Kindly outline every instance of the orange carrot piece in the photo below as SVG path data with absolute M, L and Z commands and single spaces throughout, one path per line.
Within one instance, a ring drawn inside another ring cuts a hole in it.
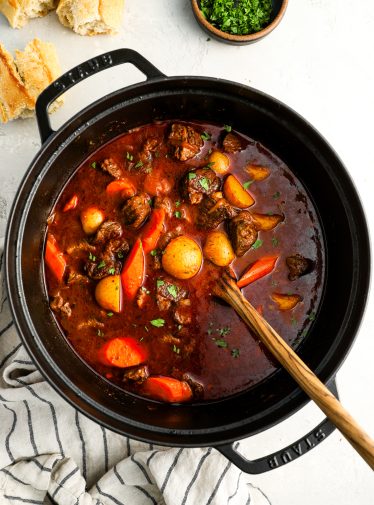
M 148 222 L 145 226 L 142 235 L 142 243 L 145 255 L 151 251 L 156 248 L 159 238 L 163 229 L 166 213 L 164 208 L 157 208 L 152 211 L 152 214 Z
M 63 209 L 63 212 L 68 212 L 66 211 L 72 210 L 76 208 L 78 204 L 78 196 L 76 195 L 74 195 L 66 204 Z
M 121 274 L 122 289 L 124 298 L 128 300 L 134 299 L 139 289 L 142 285 L 144 280 L 145 266 L 145 261 L 143 248 L 141 239 L 138 238 L 124 264 Z
M 258 260 L 253 264 L 249 268 L 239 280 L 237 283 L 238 287 L 241 288 L 253 282 L 270 273 L 274 269 L 278 256 L 274 256 L 272 257 L 265 257 Z
M 98 361 L 105 366 L 113 366 L 123 368 L 134 366 L 142 363 L 147 360 L 148 354 L 147 349 L 135 339 L 131 337 L 117 337 L 119 338 L 114 338 L 105 343 L 98 351 Z
M 192 390 L 187 382 L 164 376 L 160 376 L 156 377 L 151 377 L 146 380 L 143 385 L 143 393 L 155 399 L 167 402 L 177 403 L 189 401 L 192 397 Z
M 113 195 L 118 192 L 122 192 L 122 196 L 125 198 L 133 197 L 136 193 L 136 189 L 134 185 L 130 180 L 126 179 L 119 179 L 108 184 L 107 188 L 106 186 L 106 191 L 109 195 Z
M 51 271 L 60 282 L 62 281 L 65 272 L 66 266 L 66 262 L 63 255 L 59 250 L 55 240 L 52 235 L 48 235 L 46 244 L 45 255 L 45 260 L 47 265 Z

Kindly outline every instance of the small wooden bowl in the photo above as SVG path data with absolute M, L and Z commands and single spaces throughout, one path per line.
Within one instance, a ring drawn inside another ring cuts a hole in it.
M 259 31 L 248 35 L 234 35 L 220 30 L 215 27 L 205 19 L 200 8 L 200 0 L 191 0 L 191 3 L 194 15 L 197 21 L 206 32 L 217 40 L 230 44 L 237 45 L 243 45 L 255 42 L 261 39 L 270 33 L 280 22 L 284 14 L 288 4 L 288 0 L 272 0 L 273 10 L 269 24 Z

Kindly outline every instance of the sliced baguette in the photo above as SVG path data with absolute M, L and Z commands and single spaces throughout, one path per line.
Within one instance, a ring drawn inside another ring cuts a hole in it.
M 120 26 L 124 4 L 124 0 L 60 0 L 57 10 L 57 14 L 61 23 L 66 26 L 72 29 L 78 34 L 91 36 L 101 34 L 113 34 L 117 32 Z
M 29 117 L 33 115 L 37 98 L 42 91 L 54 80 L 59 76 L 61 72 L 56 51 L 53 45 L 49 43 L 43 42 L 38 39 L 34 39 L 26 47 L 24 51 L 16 51 L 16 56 L 14 60 L 8 51 L 0 44 L 0 120 L 5 123 L 9 120 L 15 119 L 19 117 Z M 62 103 L 62 99 L 60 98 L 52 104 L 50 112 L 54 110 Z
M 29 19 L 44 16 L 51 10 L 56 8 L 58 0 L 0 0 L 0 11 L 7 19 L 12 28 L 21 28 L 27 23 Z

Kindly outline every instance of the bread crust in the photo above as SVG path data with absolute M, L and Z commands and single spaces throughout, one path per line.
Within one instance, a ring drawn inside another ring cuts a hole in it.
M 16 51 L 15 60 L 12 56 L 0 43 L 0 120 L 3 122 L 20 117 L 28 117 L 32 115 L 34 111 L 37 98 L 42 91 L 54 80 L 61 74 L 61 71 L 56 51 L 53 45 L 49 43 L 34 39 L 25 47 L 24 51 Z M 55 110 L 63 101 L 60 97 L 52 106 L 51 110 Z
M 124 4 L 124 0 L 60 0 L 57 10 L 57 14 L 61 23 L 66 26 L 72 29 L 78 34 L 91 36 L 101 34 L 112 34 L 117 33 L 121 23 L 122 15 Z
M 27 23 L 30 18 L 41 17 L 45 16 L 51 10 L 56 8 L 58 0 L 0 0 L 0 12 L 7 18 L 9 23 L 12 28 L 21 28 Z

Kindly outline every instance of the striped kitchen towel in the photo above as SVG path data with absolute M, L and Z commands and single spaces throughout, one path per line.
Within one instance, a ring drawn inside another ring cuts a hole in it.
M 157 447 L 121 436 L 88 419 L 63 400 L 43 379 L 22 345 L 12 322 L 3 281 L 1 264 L 4 257 L 0 255 L 0 505 L 34 504 L 81 505 L 239 505 L 253 504 L 264 505 L 269 503 L 260 490 L 251 485 L 247 476 L 212 448 L 186 449 Z

